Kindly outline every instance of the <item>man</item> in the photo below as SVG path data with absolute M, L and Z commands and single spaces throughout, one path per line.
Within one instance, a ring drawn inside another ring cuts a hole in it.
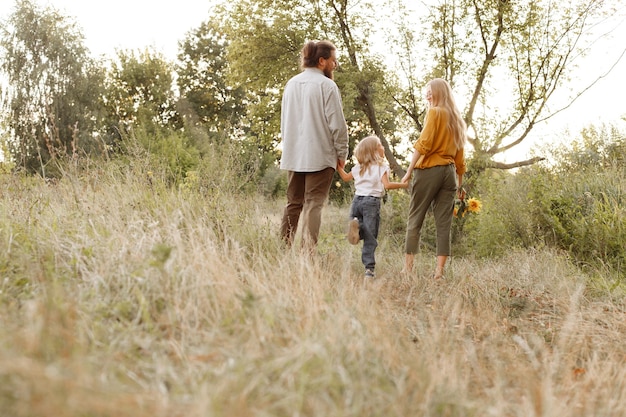
M 281 227 L 281 237 L 288 245 L 292 244 L 301 213 L 303 217 L 302 227 L 303 245 L 312 249 L 317 244 L 321 222 L 321 211 L 328 197 L 332 180 L 336 167 L 344 167 L 348 151 L 348 136 L 339 89 L 333 79 L 333 71 L 337 68 L 336 47 L 330 41 L 308 41 L 301 50 L 301 64 L 303 71 L 288 81 L 283 94 L 281 119 L 282 155 L 280 168 L 288 171 L 287 204 L 284 211 Z

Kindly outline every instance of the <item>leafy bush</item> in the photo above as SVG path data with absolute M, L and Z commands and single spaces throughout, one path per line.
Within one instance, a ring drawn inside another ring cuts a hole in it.
M 126 140 L 127 144 L 127 151 L 131 148 L 137 145 L 150 155 L 154 162 L 168 171 L 167 174 L 173 183 L 177 183 L 183 180 L 186 176 L 188 171 L 194 170 L 198 165 L 200 161 L 200 155 L 198 149 L 190 143 L 190 140 L 184 132 L 164 128 L 154 125 L 150 126 L 145 124 L 140 124 L 133 130 L 132 137 Z M 135 148 L 135 152 L 140 151 Z
M 410 196 L 406 190 L 389 190 L 385 197 L 381 209 L 381 222 L 379 234 L 391 240 L 396 247 L 404 247 L 406 231 L 406 226 Z M 426 236 L 431 232 L 425 232 Z M 432 242 L 434 245 L 434 236 Z
M 259 184 L 261 193 L 266 197 L 271 198 L 276 198 L 285 196 L 287 187 L 288 180 L 286 172 L 280 169 L 277 165 L 268 167 L 265 171 L 260 180 L 260 184 Z
M 583 172 L 572 172 L 565 176 L 547 172 L 543 175 L 548 184 L 559 184 L 558 188 L 536 181 L 533 195 L 538 204 L 534 208 L 535 220 L 538 234 L 546 241 L 568 251 L 580 263 L 606 262 L 615 267 L 623 265 L 626 258 L 626 250 L 623 245 L 626 240 L 626 219 L 624 209 L 626 184 L 623 168 Z
M 453 238 L 455 253 L 460 255 L 469 254 L 480 257 L 498 257 L 503 255 L 514 248 L 529 247 L 534 246 L 530 237 L 531 221 L 526 210 L 528 206 L 528 185 L 523 178 L 499 171 L 495 172 L 487 171 L 477 180 L 473 188 L 473 195 L 481 200 L 482 204 L 481 214 L 453 219 Z
M 624 205 L 626 201 L 626 166 L 623 154 L 626 150 L 626 137 L 616 128 L 603 126 L 584 129 L 578 139 L 572 142 L 569 148 L 555 147 L 549 151 L 561 162 L 543 170 L 543 184 L 535 180 L 534 197 L 540 203 L 536 207 L 536 221 L 538 229 L 546 240 L 569 252 L 579 264 L 607 264 L 618 270 L 622 270 L 626 259 L 626 218 L 624 214 Z
M 619 135 L 615 129 L 589 129 L 583 131 L 579 140 L 573 141 L 568 148 L 561 147 L 550 149 L 546 152 L 555 158 L 553 165 L 545 166 L 538 165 L 522 169 L 513 175 L 487 172 L 479 181 L 477 188 L 482 195 L 484 209 L 481 215 L 468 220 L 464 228 L 463 247 L 480 256 L 502 255 L 512 247 L 541 248 L 547 245 L 565 250 L 579 265 L 608 265 L 617 270 L 623 269 L 626 259 L 626 218 L 624 211 L 626 200 L 626 167 L 623 156 L 626 149 L 624 137 Z

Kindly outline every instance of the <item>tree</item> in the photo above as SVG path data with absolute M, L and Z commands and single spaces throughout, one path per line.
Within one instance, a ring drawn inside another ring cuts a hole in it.
M 513 2 L 505 0 L 453 0 L 437 1 L 429 8 L 425 23 L 432 29 L 427 40 L 427 48 L 418 49 L 423 54 L 426 50 L 426 61 L 435 63 L 431 70 L 422 72 L 429 78 L 436 76 L 448 79 L 458 93 L 469 99 L 464 114 L 470 133 L 469 141 L 473 148 L 473 168 L 478 172 L 488 167 L 506 169 L 530 165 L 542 159 L 538 157 L 507 163 L 497 162 L 494 157 L 522 143 L 537 124 L 548 119 L 561 110 L 550 107 L 551 98 L 559 89 L 563 89 L 568 76 L 591 45 L 606 35 L 593 33 L 594 27 L 610 13 L 614 12 L 615 2 L 599 0 L 569 2 L 563 5 L 548 1 Z M 415 108 L 420 95 L 416 93 L 398 98 L 403 108 Z
M 345 83 L 351 85 L 354 92 L 353 103 L 354 109 L 362 112 L 370 128 L 380 139 L 385 149 L 385 154 L 390 165 L 392 172 L 398 176 L 403 176 L 404 171 L 398 160 L 395 146 L 399 141 L 397 137 L 395 141 L 390 141 L 388 137 L 393 137 L 397 125 L 395 120 L 398 113 L 397 107 L 385 105 L 385 93 L 391 90 L 391 98 L 397 89 L 389 82 L 385 83 L 386 74 L 383 69 L 383 64 L 369 50 L 370 25 L 367 18 L 372 21 L 376 21 L 376 12 L 372 5 L 367 3 L 360 9 L 358 3 L 347 0 L 327 0 L 319 2 L 312 2 L 321 25 L 324 31 L 333 33 L 339 38 L 339 44 L 346 52 L 348 65 L 345 71 L 350 73 L 349 81 Z
M 47 163 L 58 155 L 74 155 L 80 151 L 93 151 L 100 148 L 94 134 L 101 114 L 98 102 L 98 88 L 101 84 L 101 74 L 89 58 L 83 42 L 83 35 L 74 22 L 62 16 L 52 8 L 41 9 L 29 0 L 21 0 L 16 3 L 16 9 L 3 27 L 0 42 L 2 57 L 0 69 L 8 81 L 2 104 L 9 134 L 7 149 L 17 165 L 30 172 L 38 172 L 45 177 Z
M 117 59 L 111 62 L 111 67 L 107 74 L 106 84 L 106 92 L 102 98 L 112 125 L 116 126 L 123 132 L 129 131 L 135 125 L 139 123 L 153 124 L 163 127 L 167 126 L 175 128 L 180 125 L 175 107 L 176 101 L 173 90 L 173 78 L 172 65 L 161 54 L 148 49 L 137 51 L 120 50 L 117 54 Z
M 178 107 L 179 111 L 191 126 L 204 126 L 214 140 L 223 136 L 223 131 L 232 130 L 239 127 L 245 111 L 245 103 L 244 90 L 241 86 L 231 85 L 227 79 L 229 71 L 229 64 L 226 58 L 226 51 L 228 42 L 223 31 L 215 21 L 207 21 L 198 28 L 190 32 L 180 44 L 177 69 L 177 82 L 181 98 Z
M 221 27 L 227 39 L 227 59 L 230 67 L 226 77 L 232 83 L 245 88 L 246 114 L 242 121 L 242 130 L 248 139 L 253 140 L 266 150 L 274 150 L 280 139 L 280 106 L 282 89 L 288 79 L 299 72 L 299 54 L 305 41 L 315 39 L 328 39 L 338 45 L 340 66 L 335 74 L 344 102 L 344 110 L 351 133 L 351 140 L 370 134 L 373 124 L 376 131 L 384 140 L 386 133 L 395 131 L 395 117 L 393 107 L 387 107 L 380 121 L 373 118 L 375 123 L 370 122 L 364 109 L 371 104 L 371 98 L 375 93 L 378 98 L 384 90 L 382 65 L 379 61 L 369 60 L 364 65 L 345 55 L 340 33 L 335 30 L 336 25 L 328 26 L 325 22 L 332 17 L 325 8 L 314 2 L 304 2 L 293 0 L 242 0 L 230 4 L 228 8 L 219 9 L 216 21 L 221 22 Z
M 168 169 L 171 181 L 181 181 L 199 162 L 199 149 L 193 141 L 193 136 L 183 129 L 184 124 L 177 109 L 178 100 L 173 88 L 173 65 L 161 54 L 148 49 L 142 51 L 118 50 L 116 59 L 111 62 L 106 81 L 106 91 L 103 98 L 108 114 L 109 124 L 117 130 L 119 139 L 125 140 L 129 138 L 133 141 L 125 141 L 123 150 L 135 152 L 137 144 Z
M 244 87 L 246 111 L 242 121 L 242 131 L 246 138 L 256 143 L 258 147 L 266 151 L 274 152 L 279 139 L 281 91 L 286 80 L 299 71 L 299 52 L 307 35 L 317 37 L 318 32 L 312 23 L 313 20 L 309 8 L 297 0 L 241 0 L 233 3 L 230 8 L 217 9 L 219 21 L 224 22 L 222 27 L 228 40 L 227 53 L 226 57 L 229 63 L 229 72 L 226 77 L 231 84 Z

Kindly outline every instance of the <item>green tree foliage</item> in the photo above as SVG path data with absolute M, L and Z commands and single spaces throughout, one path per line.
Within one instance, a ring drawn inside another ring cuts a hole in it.
M 245 88 L 246 112 L 242 119 L 242 127 L 247 140 L 251 140 L 264 150 L 273 151 L 279 138 L 280 126 L 280 108 L 282 88 L 287 79 L 298 72 L 300 50 L 307 36 L 318 37 L 319 32 L 315 29 L 310 9 L 300 1 L 292 0 L 271 1 L 267 0 L 243 0 L 234 2 L 228 7 L 217 11 L 218 17 L 228 41 L 227 54 L 230 70 L 227 76 L 231 83 Z
M 219 10 L 217 19 L 227 39 L 227 57 L 230 69 L 227 77 L 233 84 L 245 87 L 247 110 L 242 122 L 243 131 L 248 139 L 258 143 L 263 149 L 274 150 L 279 140 L 281 90 L 288 79 L 299 72 L 299 53 L 305 41 L 315 39 L 328 39 L 337 44 L 340 66 L 335 73 L 336 80 L 342 92 L 345 113 L 351 132 L 351 140 L 375 132 L 381 137 L 390 153 L 399 141 L 393 134 L 397 129 L 394 111 L 395 106 L 389 95 L 387 100 L 379 98 L 387 89 L 383 80 L 385 75 L 381 61 L 370 57 L 366 60 L 363 55 L 369 48 L 360 31 L 366 32 L 368 20 L 359 16 L 367 10 L 369 19 L 374 19 L 372 9 L 366 5 L 349 8 L 348 2 L 303 2 L 291 0 L 274 1 L 262 0 L 244 0 L 234 2 Z M 385 109 L 382 117 L 372 110 L 375 104 Z M 358 38 L 352 35 L 352 25 L 359 25 Z M 391 148 L 386 140 L 387 133 L 392 136 Z
M 197 147 L 193 130 L 189 131 L 182 129 L 184 123 L 177 110 L 177 98 L 173 88 L 173 65 L 161 54 L 149 49 L 141 51 L 118 51 L 116 59 L 111 62 L 110 69 L 107 73 L 105 93 L 103 99 L 108 115 L 109 125 L 118 136 L 118 148 L 123 154 L 132 155 L 147 153 L 154 160 L 154 164 L 171 183 L 179 183 L 185 179 L 189 172 L 194 171 L 200 162 L 200 153 Z
M 624 132 L 614 125 L 606 125 L 596 126 L 592 125 L 581 130 L 580 137 L 573 141 L 567 148 L 553 147 L 548 151 L 557 170 L 562 174 L 569 172 L 579 172 L 586 173 L 590 170 L 602 169 L 626 169 L 626 138 Z
M 339 85 L 352 92 L 350 107 L 362 114 L 351 118 L 352 125 L 367 131 L 365 135 L 373 133 L 379 137 L 385 149 L 385 153 L 393 173 L 400 177 L 405 173 L 399 162 L 395 146 L 401 141 L 397 131 L 398 106 L 392 99 L 398 88 L 388 79 L 383 61 L 370 52 L 371 29 L 375 21 L 380 18 L 377 9 L 369 2 L 362 4 L 345 0 L 327 0 L 323 2 L 314 3 L 324 32 L 334 33 L 338 38 L 338 45 L 346 54 L 346 67 L 343 72 L 350 75 Z
M 127 132 L 139 123 L 154 124 L 160 126 L 180 127 L 180 122 L 175 109 L 175 96 L 173 90 L 173 67 L 160 53 L 147 49 L 143 51 L 118 51 L 117 58 L 111 62 L 110 69 L 107 73 L 106 90 L 103 99 L 110 123 L 118 128 L 123 132 Z
M 204 126 L 212 142 L 224 137 L 224 131 L 233 131 L 241 125 L 241 119 L 245 113 L 245 104 L 244 89 L 240 86 L 232 86 L 227 79 L 229 72 L 229 63 L 226 57 L 226 50 L 228 43 L 226 36 L 215 21 L 207 21 L 198 28 L 190 32 L 180 44 L 180 51 L 178 55 L 177 82 L 181 98 L 178 104 L 178 110 L 185 119 L 187 126 Z
M 274 166 L 279 154 L 276 146 L 279 139 L 281 90 L 287 79 L 298 72 L 299 54 L 307 31 L 301 27 L 311 20 L 310 15 L 300 20 L 304 9 L 299 2 L 239 1 L 214 10 L 215 16 L 190 33 L 180 45 L 178 70 L 179 74 L 178 84 L 181 95 L 178 108 L 197 147 L 206 158 L 212 158 L 218 148 L 223 147 L 234 153 L 233 158 L 241 164 L 242 173 L 241 177 L 261 181 L 261 187 L 269 193 L 279 187 L 280 175 L 275 175 Z
M 90 152 L 101 148 L 95 135 L 100 119 L 100 108 L 98 104 L 98 91 L 102 74 L 89 58 L 83 42 L 83 35 L 75 23 L 51 8 L 42 9 L 29 0 L 21 0 L 16 3 L 16 9 L 3 27 L 0 42 L 2 57 L 0 69 L 8 81 L 2 104 L 3 114 L 7 116 L 5 123 L 9 133 L 6 148 L 18 166 L 30 172 L 38 172 L 42 175 L 47 175 L 46 166 L 51 159 L 63 155 L 75 155 L 82 151 Z

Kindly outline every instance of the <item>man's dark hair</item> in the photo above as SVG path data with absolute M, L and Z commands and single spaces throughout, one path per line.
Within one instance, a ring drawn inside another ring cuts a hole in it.
M 301 52 L 301 66 L 304 68 L 310 68 L 317 67 L 320 58 L 330 58 L 332 51 L 336 50 L 336 48 L 330 41 L 325 40 L 321 41 L 310 41 L 306 42 Z

